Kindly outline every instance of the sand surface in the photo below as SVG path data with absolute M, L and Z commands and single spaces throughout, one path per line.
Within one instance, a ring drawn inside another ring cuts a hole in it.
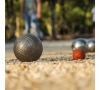
M 14 56 L 13 49 L 13 43 L 7 43 L 5 46 L 5 52 L 6 50 L 5 57 L 5 86 L 6 90 L 94 90 L 95 88 L 95 53 L 88 53 L 86 54 L 86 58 L 83 60 L 77 61 L 72 59 L 72 54 L 71 45 L 73 40 L 65 40 L 61 41 L 42 41 L 43 47 L 43 51 L 42 55 L 39 60 L 31 62 L 21 62 Z

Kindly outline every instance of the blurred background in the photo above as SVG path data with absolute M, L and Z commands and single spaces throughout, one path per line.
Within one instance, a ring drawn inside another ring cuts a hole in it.
M 92 17 L 91 10 L 95 5 L 95 0 L 41 0 L 42 5 L 41 12 L 42 16 L 39 20 L 40 26 L 40 28 L 44 35 L 44 39 L 70 39 L 78 37 L 92 37 Z M 15 39 L 19 37 L 20 35 L 24 34 L 25 29 L 24 22 L 24 21 L 20 14 L 20 6 L 21 0 L 5 0 L 5 37 L 6 41 L 9 40 Z

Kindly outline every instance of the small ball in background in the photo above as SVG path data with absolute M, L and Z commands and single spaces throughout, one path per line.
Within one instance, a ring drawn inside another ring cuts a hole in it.
M 78 38 L 76 39 L 72 42 L 72 43 L 71 47 L 73 51 L 77 49 L 81 49 L 86 53 L 87 52 L 87 48 L 86 45 L 87 41 L 83 38 Z
M 41 40 L 37 37 L 31 34 L 25 34 L 16 39 L 16 41 L 14 43 L 13 50 L 15 55 L 17 59 L 23 62 L 28 62 L 35 61 L 39 59 L 42 53 L 43 49 L 42 43 Z
M 85 59 L 85 55 L 84 51 L 80 49 L 77 49 L 73 51 L 73 59 L 76 60 Z
M 86 48 L 87 46 L 88 52 L 95 52 L 95 40 L 91 40 L 87 41 Z

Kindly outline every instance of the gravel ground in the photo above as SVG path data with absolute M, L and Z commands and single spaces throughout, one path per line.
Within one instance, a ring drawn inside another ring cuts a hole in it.
M 43 45 L 43 51 L 42 55 L 39 60 L 31 62 L 23 62 L 23 63 L 16 59 L 16 58 L 13 53 L 13 43 L 7 43 L 5 46 L 5 52 L 6 50 L 5 57 L 5 85 L 6 90 L 94 90 L 95 88 L 95 53 L 88 53 L 87 52 L 86 57 L 84 60 L 76 61 L 72 59 L 72 52 L 71 48 L 72 40 L 66 40 L 62 41 L 42 41 Z

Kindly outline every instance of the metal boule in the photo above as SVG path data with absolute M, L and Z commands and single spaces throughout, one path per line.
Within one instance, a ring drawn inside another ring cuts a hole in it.
M 91 40 L 87 41 L 86 48 L 87 46 L 88 52 L 95 52 L 95 40 Z
M 77 49 L 81 49 L 82 50 L 86 53 L 87 52 L 86 43 L 87 43 L 85 39 L 83 38 L 79 38 L 75 39 L 72 43 L 71 47 L 73 51 Z
M 39 59 L 42 53 L 43 49 L 42 43 L 41 40 L 37 37 L 31 34 L 25 34 L 16 39 L 16 41 L 14 43 L 13 50 L 15 55 L 17 59 L 23 62 L 28 62 L 35 61 Z

